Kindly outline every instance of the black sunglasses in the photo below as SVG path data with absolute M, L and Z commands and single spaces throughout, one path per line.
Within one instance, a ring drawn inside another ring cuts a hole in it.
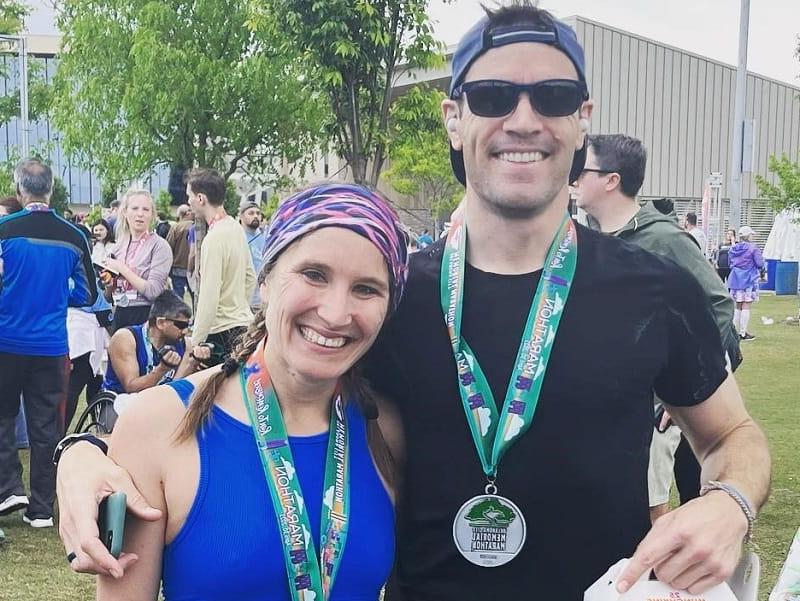
M 613 173 L 616 173 L 616 171 L 590 168 L 583 168 L 579 177 L 583 175 L 584 173 L 589 172 L 605 175 Z
M 182 330 L 189 328 L 190 322 L 185 320 L 178 320 L 170 318 L 163 318 L 171 322 L 179 329 Z
M 581 81 L 566 79 L 552 79 L 537 82 L 533 84 L 520 84 L 499 80 L 480 80 L 467 82 L 457 87 L 453 94 L 454 100 L 465 94 L 470 111 L 478 116 L 494 118 L 509 115 L 516 109 L 521 92 L 526 92 L 534 109 L 541 115 L 547 117 L 562 117 L 574 114 L 588 97 L 586 86 Z

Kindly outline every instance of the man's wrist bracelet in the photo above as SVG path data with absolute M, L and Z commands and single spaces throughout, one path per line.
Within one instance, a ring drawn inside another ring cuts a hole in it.
M 56 446 L 53 456 L 53 463 L 56 467 L 60 459 L 66 449 L 79 442 L 85 441 L 98 447 L 104 454 L 108 454 L 108 445 L 104 441 L 89 433 L 79 433 L 77 434 L 71 434 L 63 438 Z
M 722 491 L 728 494 L 741 508 L 748 522 L 748 526 L 744 541 L 749 542 L 751 538 L 756 515 L 754 508 L 741 491 L 732 485 L 728 483 L 712 480 L 701 487 L 700 496 L 703 496 L 709 492 L 716 490 Z

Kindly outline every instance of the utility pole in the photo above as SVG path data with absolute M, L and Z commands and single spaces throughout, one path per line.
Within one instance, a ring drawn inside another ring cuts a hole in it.
M 19 141 L 20 153 L 23 158 L 28 156 L 30 148 L 29 143 L 29 105 L 28 82 L 28 72 L 27 39 L 22 35 L 0 35 L 0 42 L 9 42 L 16 45 L 18 57 L 19 84 L 20 102 L 20 139 Z
M 729 187 L 730 203 L 730 227 L 737 231 L 741 224 L 742 174 L 744 127 L 746 93 L 747 61 L 750 0 L 741 0 L 738 64 L 736 82 L 733 124 L 733 143 L 731 151 L 731 162 Z

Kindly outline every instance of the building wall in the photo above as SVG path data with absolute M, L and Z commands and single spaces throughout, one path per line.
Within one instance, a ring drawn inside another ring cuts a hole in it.
M 722 200 L 728 201 L 736 70 L 731 66 L 575 16 L 570 20 L 585 49 L 588 82 L 595 106 L 591 129 L 593 133 L 625 133 L 642 139 L 648 150 L 648 170 L 641 194 L 644 198 L 668 196 L 679 200 L 678 206 L 697 208 L 709 172 L 718 171 L 723 173 Z M 768 170 L 769 156 L 785 154 L 796 159 L 800 152 L 800 89 L 748 72 L 745 118 L 756 120 L 752 172 L 742 174 L 743 224 L 752 221 L 765 237 L 773 217 L 765 202 L 759 200 L 754 175 L 759 174 L 775 182 Z
M 61 136 L 47 117 L 36 121 L 29 121 L 29 146 L 32 152 L 37 152 L 49 158 L 54 172 L 63 182 L 68 190 L 71 204 L 80 207 L 90 206 L 101 202 L 102 196 L 101 191 L 102 183 L 94 170 L 83 166 L 65 153 L 61 144 Z M 0 163 L 19 155 L 21 128 L 19 119 L 14 119 L 0 127 Z M 0 55 L 0 68 L 5 77 L 0 76 L 0 96 L 13 95 L 19 90 L 19 73 L 17 56 L 12 54 Z M 29 69 L 38 70 L 49 82 L 55 76 L 58 61 L 57 57 L 47 54 L 31 54 L 29 58 Z M 169 178 L 169 169 L 164 167 L 156 170 L 140 182 L 155 195 L 162 189 L 167 189 Z M 51 36 L 39 36 L 52 45 Z
M 596 106 L 591 130 L 597 133 L 624 132 L 642 139 L 650 151 L 649 170 L 642 193 L 685 197 L 701 196 L 705 177 L 712 171 L 721 171 L 723 175 L 722 197 L 727 198 L 736 71 L 733 67 L 577 17 L 572 23 L 586 51 L 587 78 Z M 743 176 L 743 198 L 758 197 L 753 175 L 768 173 L 767 162 L 771 154 L 796 156 L 800 148 L 800 89 L 749 72 L 747 79 L 747 97 L 745 119 L 755 119 L 756 129 L 753 173 Z

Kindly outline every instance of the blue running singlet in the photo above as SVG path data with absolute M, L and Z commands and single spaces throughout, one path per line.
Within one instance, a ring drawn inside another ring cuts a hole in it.
M 200 456 L 200 479 L 197 493 L 185 523 L 175 538 L 164 550 L 162 573 L 164 598 L 168 601 L 291 601 L 279 532 L 251 426 L 237 420 L 215 406 L 212 419 L 197 436 Z M 351 519 L 342 562 L 329 601 L 375 601 L 392 568 L 395 542 L 393 506 L 374 465 L 367 444 L 365 419 L 353 403 L 348 408 L 348 419 L 351 426 Z M 327 432 L 313 436 L 289 438 L 300 482 L 308 508 L 315 547 L 319 549 L 322 494 L 328 437 Z M 195 387 L 187 380 L 169 383 L 186 405 Z

